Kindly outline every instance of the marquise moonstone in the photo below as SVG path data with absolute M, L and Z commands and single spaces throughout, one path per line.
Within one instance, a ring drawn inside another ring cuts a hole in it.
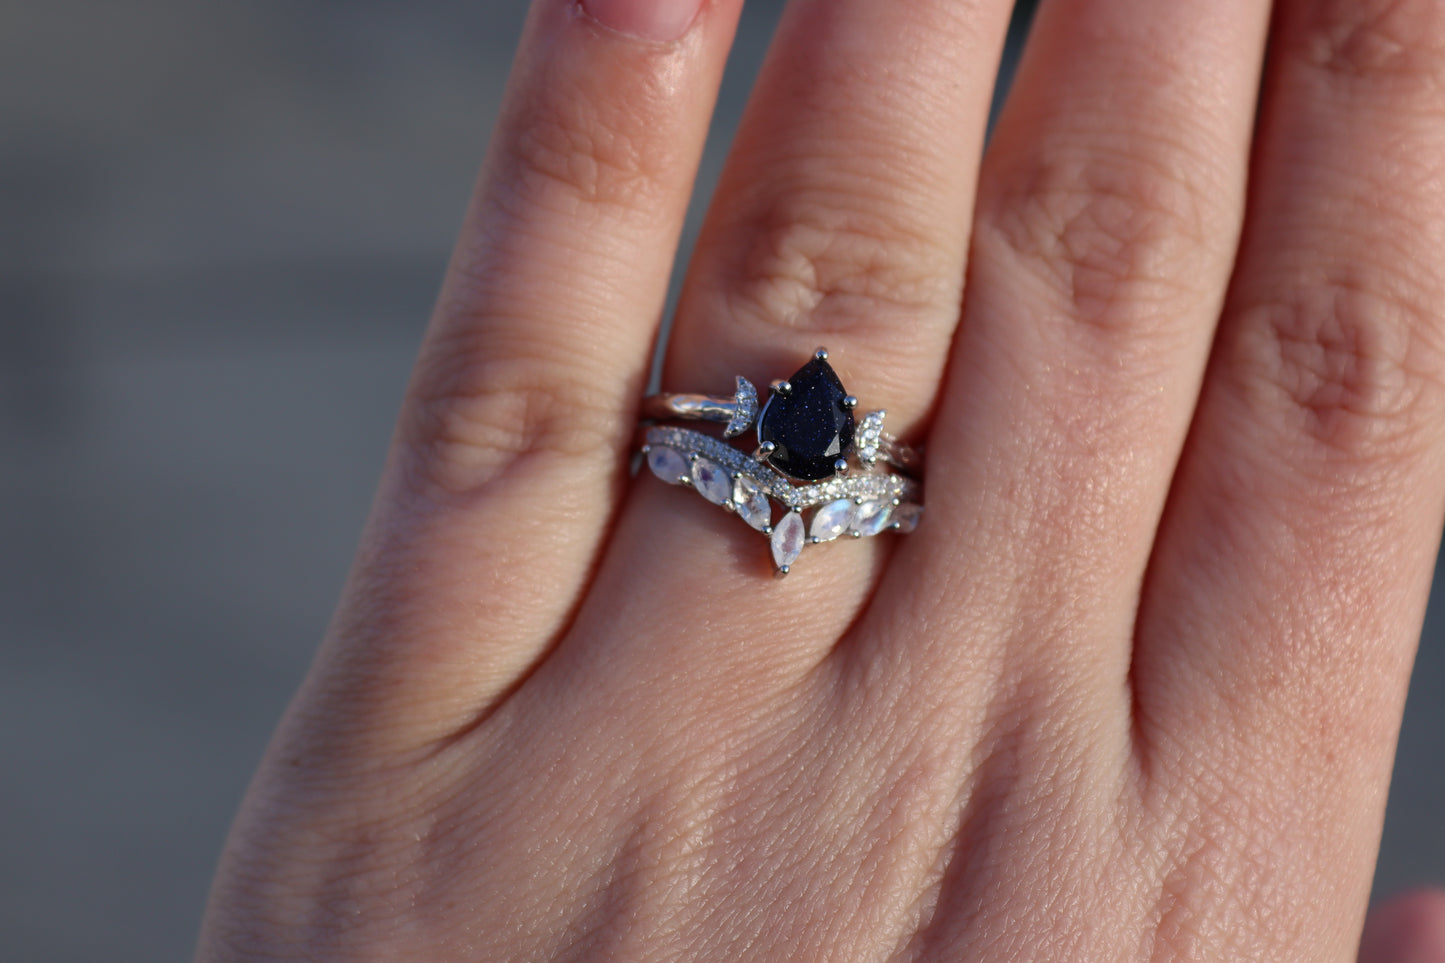
M 910 533 L 916 529 L 923 509 L 920 505 L 909 503 L 900 506 L 893 511 L 891 517 L 897 531 L 901 533 Z
M 737 513 L 745 522 L 758 531 L 766 531 L 771 524 L 771 505 L 766 495 L 755 481 L 746 475 L 741 475 L 734 484 L 733 500 Z
M 849 529 L 860 536 L 874 536 L 883 531 L 890 523 L 893 507 L 891 501 L 875 500 L 859 505 Z
M 836 471 L 835 463 L 849 454 L 852 448 L 856 423 L 853 411 L 843 404 L 847 394 L 835 372 L 824 358 L 815 357 L 789 379 L 788 394 L 772 393 L 759 423 L 758 436 L 761 443 L 773 443 L 775 449 L 767 461 L 779 470 L 796 479 L 816 481 L 831 477 Z
M 771 537 L 771 548 L 774 561 L 779 570 L 786 571 L 797 560 L 803 548 L 806 534 L 804 523 L 797 511 L 790 511 L 776 526 Z
M 843 498 L 833 501 L 819 508 L 814 515 L 810 531 L 811 538 L 820 542 L 832 541 L 848 529 L 853 519 L 857 505 L 852 499 Z
M 723 505 L 731 500 L 733 488 L 730 477 L 722 467 L 707 458 L 698 457 L 693 460 L 691 468 L 691 478 L 696 489 L 707 500 L 718 505 Z
M 680 484 L 683 478 L 689 476 L 689 467 L 683 455 L 675 449 L 662 446 L 651 446 L 646 457 L 649 467 L 658 478 L 672 485 Z

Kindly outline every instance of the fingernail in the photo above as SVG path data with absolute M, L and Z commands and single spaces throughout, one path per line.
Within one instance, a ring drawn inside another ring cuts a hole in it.
M 704 0 L 582 0 L 582 7 L 593 18 L 606 27 L 642 39 L 657 42 L 675 41 L 684 35 L 697 17 Z

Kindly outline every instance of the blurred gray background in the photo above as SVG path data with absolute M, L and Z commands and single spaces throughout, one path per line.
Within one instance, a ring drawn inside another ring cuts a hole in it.
M 248 0 L 44 0 L 0 2 L 0 774 L 0 959 L 8 961 L 152 961 L 188 959 L 221 840 L 270 730 L 311 656 L 343 579 L 409 368 L 497 105 L 524 0 Z M 1442 622 L 1427 625 L 1397 766 L 1376 892 L 1445 877 Z M 689 231 L 689 241 L 781 3 L 752 0 L 743 23 Z

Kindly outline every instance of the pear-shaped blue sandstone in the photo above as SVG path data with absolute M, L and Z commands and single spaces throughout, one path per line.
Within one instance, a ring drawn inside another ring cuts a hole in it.
M 760 442 L 773 444 L 775 448 L 768 460 L 778 470 L 796 479 L 815 482 L 835 475 L 837 461 L 845 457 L 852 449 L 855 426 L 854 412 L 843 403 L 847 394 L 835 372 L 823 357 L 815 357 L 789 379 L 787 393 L 773 392 L 759 423 L 758 434 Z

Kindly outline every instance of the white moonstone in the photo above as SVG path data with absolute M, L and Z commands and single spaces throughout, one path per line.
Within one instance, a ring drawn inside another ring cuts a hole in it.
M 872 500 L 858 506 L 849 530 L 861 536 L 873 536 L 884 530 L 890 522 L 892 511 L 891 500 Z
M 754 529 L 765 532 L 771 524 L 771 505 L 767 497 L 756 482 L 746 475 L 741 475 L 734 484 L 733 499 L 738 515 Z
M 844 498 L 829 503 L 818 509 L 813 518 L 810 534 L 813 539 L 822 542 L 834 540 L 848 529 L 857 507 L 853 500 Z
M 774 562 L 779 570 L 786 570 L 795 562 L 801 553 L 805 540 L 805 527 L 801 516 L 795 511 L 790 511 L 776 526 L 771 537 L 771 546 Z
M 649 448 L 647 458 L 649 467 L 656 476 L 667 483 L 675 485 L 680 484 L 682 478 L 689 475 L 689 467 L 683 455 L 675 449 L 663 446 L 655 445 Z
M 907 533 L 916 530 L 923 506 L 909 503 L 900 506 L 892 512 L 892 520 L 896 525 L 899 532 Z
M 691 463 L 691 476 L 695 489 L 713 504 L 723 505 L 732 499 L 732 482 L 727 472 L 720 466 L 708 459 L 699 457 Z

